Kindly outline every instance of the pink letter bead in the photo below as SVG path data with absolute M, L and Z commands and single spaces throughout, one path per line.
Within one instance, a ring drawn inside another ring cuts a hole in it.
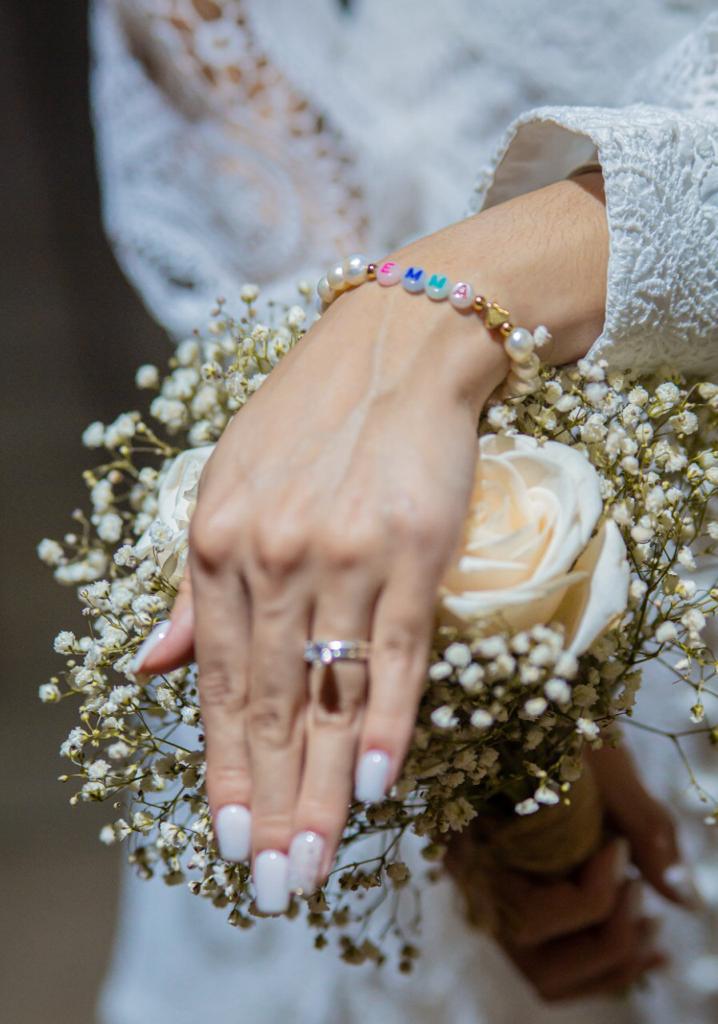
M 412 293 L 417 293 L 424 290 L 425 280 L 425 271 L 421 268 L 411 266 L 405 272 L 403 278 L 403 284 L 405 289 Z
M 450 291 L 449 300 L 451 305 L 458 309 L 467 309 L 472 305 L 474 297 L 474 292 L 473 288 L 470 284 L 463 282 L 457 282 Z
M 402 271 L 399 265 L 394 261 L 387 261 L 378 266 L 376 273 L 376 279 L 378 283 L 384 286 L 394 285 L 400 281 L 402 276 Z
M 451 286 L 448 278 L 444 275 L 438 275 L 433 272 L 426 285 L 426 293 L 428 297 L 436 301 L 444 299 L 449 293 Z

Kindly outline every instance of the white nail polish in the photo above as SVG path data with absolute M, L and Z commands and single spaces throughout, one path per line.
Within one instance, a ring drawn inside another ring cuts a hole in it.
M 289 864 L 289 858 L 284 854 L 272 849 L 263 851 L 255 857 L 254 872 L 255 900 L 257 908 L 261 913 L 270 914 L 280 914 L 287 910 L 289 902 L 289 886 L 288 882 Z
M 251 813 L 245 806 L 237 804 L 229 804 L 220 808 L 215 817 L 215 830 L 220 856 L 225 860 L 233 862 L 240 862 L 248 859 L 251 847 Z
M 324 841 L 322 837 L 313 831 L 306 831 L 296 834 L 292 839 L 289 849 L 289 890 L 301 895 L 310 895 L 316 890 L 324 848 Z
M 686 905 L 696 908 L 702 906 L 704 902 L 701 894 L 696 884 L 695 878 L 690 869 L 685 864 L 677 863 L 667 868 L 663 874 L 663 881 L 676 895 Z
M 171 626 L 171 622 L 167 620 L 156 624 L 144 641 L 138 650 L 131 664 L 130 668 L 133 674 L 140 672 L 143 664 L 149 654 L 169 633 Z
M 389 757 L 385 752 L 377 750 L 369 750 L 362 756 L 357 767 L 355 783 L 355 794 L 358 801 L 368 803 L 380 802 L 385 797 L 390 765 Z

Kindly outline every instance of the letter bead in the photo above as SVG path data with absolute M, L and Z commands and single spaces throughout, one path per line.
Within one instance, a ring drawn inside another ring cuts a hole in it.
M 403 273 L 401 267 L 394 261 L 387 261 L 377 266 L 376 273 L 376 279 L 379 284 L 385 286 L 390 286 L 398 283 L 401 279 Z
M 432 274 L 426 285 L 426 293 L 429 298 L 436 301 L 445 299 L 449 293 L 451 286 L 447 277 L 443 275 Z
M 470 308 L 474 300 L 474 289 L 470 284 L 463 282 L 457 282 L 453 287 L 449 295 L 449 302 L 455 308 L 461 310 Z
M 406 290 L 411 293 L 418 293 L 424 290 L 425 284 L 425 271 L 421 268 L 412 266 L 405 271 L 402 282 Z

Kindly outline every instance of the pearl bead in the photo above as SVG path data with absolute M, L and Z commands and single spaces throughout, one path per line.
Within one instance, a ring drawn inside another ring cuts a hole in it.
M 376 279 L 379 284 L 385 286 L 390 286 L 398 283 L 401 279 L 403 272 L 399 264 L 394 261 L 389 260 L 377 265 L 376 275 Z
M 526 362 L 534 351 L 535 345 L 533 337 L 526 328 L 518 327 L 513 330 L 506 340 L 505 345 L 505 349 L 510 358 L 517 362 Z
M 540 382 L 536 377 L 529 381 L 523 380 L 510 373 L 506 382 L 510 393 L 519 396 L 524 396 L 533 393 L 538 387 Z
M 457 282 L 450 291 L 449 297 L 449 301 L 454 308 L 462 310 L 470 308 L 474 299 L 474 290 L 471 284 L 463 282 Z
M 343 264 L 339 263 L 331 268 L 326 275 L 329 284 L 334 291 L 335 292 L 342 292 L 346 287 L 346 281 Z
M 429 298 L 436 301 L 445 299 L 449 293 L 451 285 L 447 277 L 443 275 L 432 274 L 426 285 L 426 293 Z
M 425 271 L 421 268 L 412 266 L 405 271 L 402 282 L 406 290 L 411 293 L 418 293 L 424 290 L 425 282 Z
M 368 259 L 361 254 L 353 254 L 345 259 L 343 263 L 344 274 L 347 286 L 353 287 L 365 282 L 367 275 Z
M 541 363 L 539 358 L 535 353 L 531 353 L 527 361 L 522 363 L 514 362 L 512 369 L 513 374 L 523 380 L 530 380 L 537 376 L 539 372 Z
M 333 301 L 335 294 L 328 280 L 326 274 L 317 282 L 317 293 L 319 297 L 324 303 L 329 304 Z

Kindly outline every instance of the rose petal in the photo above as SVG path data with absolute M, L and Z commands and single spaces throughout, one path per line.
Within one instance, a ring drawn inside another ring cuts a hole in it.
M 585 571 L 584 579 L 568 591 L 555 617 L 566 625 L 567 632 L 566 641 L 568 650 L 575 655 L 583 653 L 627 607 L 630 574 L 625 545 L 617 524 L 610 518 L 603 525 L 576 563 L 576 570 Z

